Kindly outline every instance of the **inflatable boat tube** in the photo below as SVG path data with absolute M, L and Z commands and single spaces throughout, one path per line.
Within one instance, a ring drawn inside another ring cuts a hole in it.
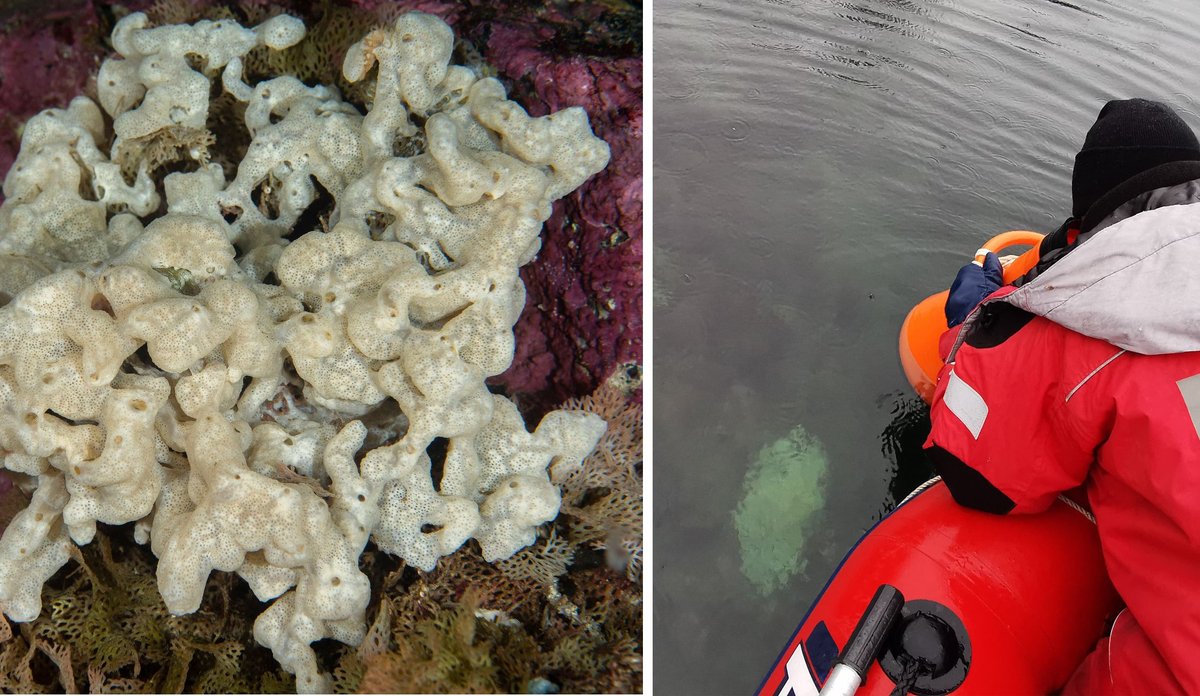
M 924 695 L 1047 694 L 1060 689 L 1105 632 L 1109 620 L 1119 607 L 1118 597 L 1108 581 L 1094 522 L 1086 512 L 1061 497 L 1049 511 L 1036 515 L 997 516 L 958 506 L 943 483 L 935 482 L 911 496 L 866 533 L 842 561 L 758 689 L 759 696 L 814 696 L 827 686 L 838 694 L 888 695 L 904 680 L 907 692 Z M 896 589 L 904 601 L 899 615 L 887 631 L 877 660 L 868 655 L 857 690 L 838 690 L 832 679 L 854 630 L 875 620 L 867 610 L 874 597 L 877 604 L 886 584 Z

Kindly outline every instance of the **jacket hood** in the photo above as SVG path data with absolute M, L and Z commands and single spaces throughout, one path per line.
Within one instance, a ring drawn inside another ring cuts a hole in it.
M 1069 253 L 1035 279 L 999 299 L 1075 331 L 1139 354 L 1162 354 L 1200 351 L 1200 180 L 1147 192 L 1114 211 Z

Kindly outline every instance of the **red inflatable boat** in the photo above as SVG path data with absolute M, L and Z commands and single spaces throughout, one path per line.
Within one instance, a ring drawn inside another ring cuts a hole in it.
M 1118 607 L 1117 597 L 1107 579 L 1094 524 L 1086 513 L 1061 499 L 1046 514 L 1023 516 L 998 516 L 959 507 L 939 481 L 904 502 L 866 534 L 843 560 L 757 691 L 760 696 L 810 696 L 821 692 L 881 584 L 896 588 L 904 604 L 883 638 L 878 661 L 869 662 L 859 691 L 836 693 L 891 694 L 905 667 L 905 654 L 928 668 L 908 689 L 916 694 L 1047 694 L 1060 689 L 1105 631 L 1107 621 Z
M 1049 694 L 1061 688 L 1104 633 L 1120 602 L 1107 577 L 1094 521 L 1086 511 L 1063 498 L 1042 515 L 997 516 L 957 506 L 944 485 L 935 480 L 923 486 L 867 532 L 842 561 L 758 689 L 759 696 L 796 696 L 912 693 L 924 695 Z M 913 387 L 928 401 L 940 362 L 935 345 L 944 328 L 944 292 L 925 301 L 906 319 L 901 338 L 901 356 Z M 995 251 L 1013 244 L 1034 244 L 1041 237 L 1011 234 L 993 239 L 986 248 Z M 1029 267 L 1036 263 L 1036 247 L 1011 266 Z

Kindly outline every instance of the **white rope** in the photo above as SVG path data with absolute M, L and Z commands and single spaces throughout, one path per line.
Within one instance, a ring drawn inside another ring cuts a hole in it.
M 942 480 L 940 476 L 936 476 L 920 485 L 911 492 L 897 507 L 903 505 L 920 493 Z
M 1093 524 L 1096 524 L 1096 520 L 1092 514 L 1074 501 L 1063 495 L 1059 495 L 1058 499 L 1081 514 Z
M 1097 523 L 1094 516 L 1087 510 L 1072 500 L 1063 495 L 1059 495 L 1058 499 L 1082 515 L 1093 524 Z M 902 506 L 917 495 L 941 481 L 941 476 L 936 476 L 913 490 L 897 507 Z

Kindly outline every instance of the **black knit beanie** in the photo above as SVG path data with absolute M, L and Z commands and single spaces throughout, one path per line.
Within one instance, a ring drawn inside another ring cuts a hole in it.
M 1190 127 L 1168 106 L 1158 102 L 1138 98 L 1110 101 L 1102 108 L 1096 121 L 1088 132 L 1083 147 L 1076 157 L 1072 179 L 1073 215 L 1082 218 L 1097 200 L 1126 180 L 1149 169 L 1171 162 L 1200 160 L 1200 144 Z

